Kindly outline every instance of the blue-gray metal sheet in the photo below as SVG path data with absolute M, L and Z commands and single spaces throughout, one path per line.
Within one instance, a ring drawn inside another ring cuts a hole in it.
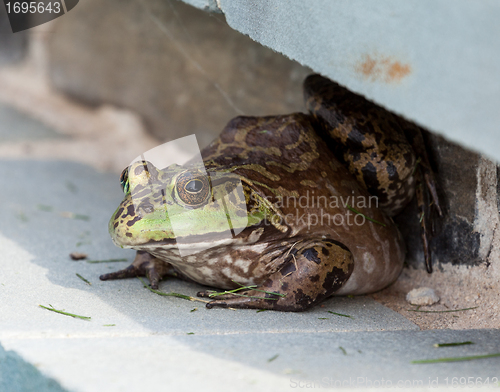
M 408 0 L 403 2 L 396 0 L 371 1 L 367 0 L 218 0 L 214 3 L 222 10 L 229 25 L 258 42 L 299 62 L 407 118 L 454 141 L 500 160 L 500 93 L 500 2 L 493 0 Z M 214 0 L 186 0 L 190 4 L 199 3 L 198 7 L 213 5 Z

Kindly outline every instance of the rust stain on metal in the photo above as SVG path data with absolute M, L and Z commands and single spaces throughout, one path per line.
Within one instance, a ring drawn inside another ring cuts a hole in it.
M 371 55 L 365 55 L 363 59 L 355 67 L 355 71 L 365 79 L 372 81 L 382 81 L 388 83 L 396 83 L 401 81 L 405 77 L 409 75 L 412 71 L 411 66 L 400 61 L 387 56 Z

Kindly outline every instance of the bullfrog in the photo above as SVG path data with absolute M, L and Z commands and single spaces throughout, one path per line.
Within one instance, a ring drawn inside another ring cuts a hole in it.
M 393 282 L 399 275 L 405 258 L 405 243 L 391 217 L 399 213 L 417 193 L 421 210 L 424 246 L 428 254 L 425 209 L 429 207 L 429 194 L 434 206 L 438 206 L 434 183 L 419 128 L 332 81 L 319 75 L 310 75 L 304 82 L 305 103 L 309 112 L 259 117 L 240 116 L 231 120 L 217 139 L 201 151 L 202 161 L 160 168 L 145 160 L 136 161 L 122 172 L 121 182 L 125 197 L 109 221 L 109 232 L 116 246 L 138 250 L 134 262 L 126 269 L 102 275 L 101 280 L 146 276 L 154 290 L 164 276 L 173 276 L 228 291 L 214 297 L 211 290 L 198 292 L 199 297 L 213 297 L 206 307 L 221 307 L 303 311 L 333 295 L 362 294 L 378 291 Z

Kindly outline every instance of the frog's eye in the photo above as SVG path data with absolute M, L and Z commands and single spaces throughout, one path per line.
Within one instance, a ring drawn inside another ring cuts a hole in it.
M 178 198 L 188 206 L 197 207 L 204 203 L 207 199 L 210 193 L 210 187 L 208 179 L 205 175 L 198 173 L 184 172 L 177 179 L 176 187 Z
M 194 180 L 190 180 L 184 187 L 185 191 L 191 194 L 196 194 L 202 191 L 204 186 L 203 182 L 201 180 L 197 179 L 192 179 Z
M 120 178 L 120 184 L 124 193 L 126 194 L 128 193 L 130 189 L 128 173 L 129 173 L 129 166 L 122 171 Z

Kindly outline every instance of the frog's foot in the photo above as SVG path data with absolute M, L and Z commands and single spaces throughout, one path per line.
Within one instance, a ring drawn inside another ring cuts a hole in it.
M 100 280 L 107 280 L 120 279 L 143 276 L 147 277 L 152 289 L 158 289 L 159 282 L 164 276 L 169 275 L 176 276 L 176 273 L 171 265 L 155 257 L 144 251 L 137 251 L 137 253 L 133 263 L 128 267 L 122 270 L 106 274 L 100 276 Z
M 417 181 L 416 192 L 421 230 L 421 235 L 424 253 L 425 264 L 428 272 L 432 273 L 432 264 L 431 253 L 429 247 L 429 240 L 433 233 L 433 229 L 432 224 L 436 215 L 443 216 L 443 212 L 439 200 L 437 192 L 436 180 L 428 156 L 421 129 L 412 123 L 401 120 L 406 136 L 418 158 L 414 171 Z
M 199 297 L 208 298 L 212 298 L 216 297 L 218 301 L 219 300 L 230 299 L 235 297 L 237 295 L 231 294 L 233 293 L 224 294 L 219 291 L 211 290 L 204 290 L 206 291 L 201 291 L 197 293 L 198 298 Z M 237 292 L 240 296 L 242 295 L 246 295 L 249 290 L 238 290 Z
M 418 182 L 416 193 L 421 229 L 421 235 L 424 252 L 425 263 L 427 272 L 432 274 L 432 262 L 431 253 L 429 247 L 429 240 L 434 233 L 434 229 L 433 225 L 435 221 L 436 215 L 443 216 L 443 213 L 438 199 L 434 174 L 428 162 L 421 165 L 419 169 Z
M 429 177 L 425 171 L 426 170 L 420 170 L 418 174 L 418 184 L 416 190 L 416 195 L 419 214 L 419 218 L 421 229 L 421 236 L 426 269 L 429 274 L 433 272 L 432 265 L 432 261 L 431 252 L 429 248 L 429 240 L 432 236 L 434 231 L 433 225 L 436 212 L 442 217 L 442 211 L 437 201 L 436 191 L 433 177 Z
M 300 311 L 308 309 L 329 296 L 341 288 L 351 275 L 353 268 L 353 258 L 351 253 L 345 246 L 332 240 L 309 241 L 299 249 L 293 247 L 282 256 L 283 260 L 282 267 L 259 286 L 251 289 L 242 290 L 232 294 L 224 294 L 206 305 L 208 308 L 217 307 L 268 309 L 286 311 Z M 198 296 L 210 296 L 210 292 L 201 292 Z
M 412 123 L 400 120 L 405 131 L 405 134 L 413 149 L 418 158 L 416 166 L 420 172 L 420 176 L 416 179 L 425 185 L 429 198 L 430 202 L 426 201 L 428 207 L 432 206 L 441 218 L 443 214 L 437 193 L 435 176 L 431 166 L 427 152 L 426 145 L 424 141 L 421 129 Z

